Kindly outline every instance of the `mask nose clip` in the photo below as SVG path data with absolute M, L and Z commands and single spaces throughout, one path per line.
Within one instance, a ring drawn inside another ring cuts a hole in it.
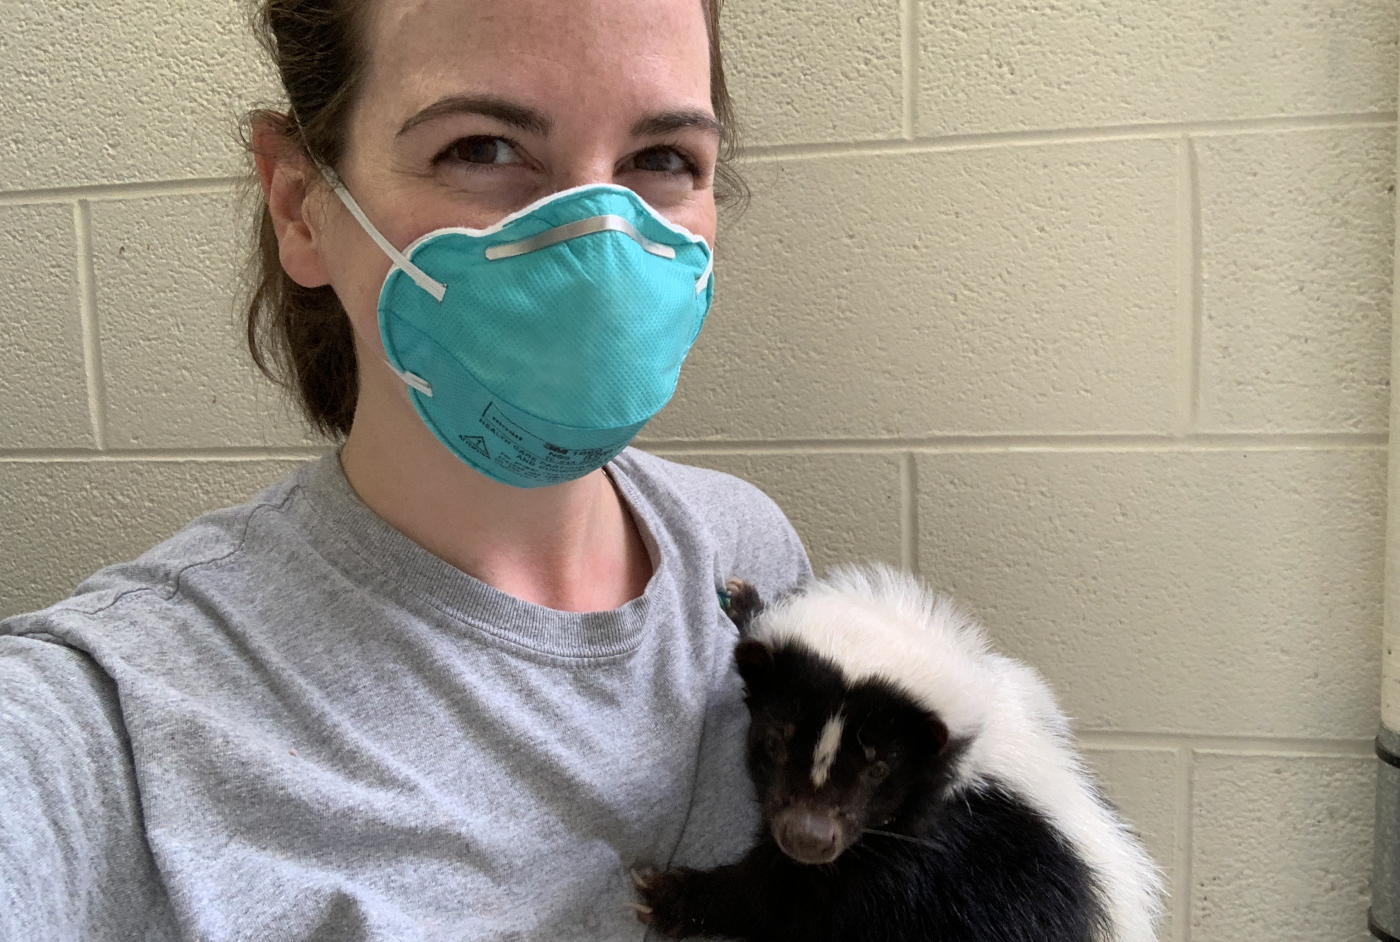
M 649 239 L 643 235 L 626 219 L 618 215 L 606 214 L 579 220 L 549 229 L 532 237 L 516 242 L 489 246 L 485 250 L 485 257 L 490 260 L 497 260 L 526 254 L 586 235 L 611 231 L 621 233 L 634 241 L 647 253 L 673 261 L 677 255 L 673 247 Z
M 485 257 L 491 261 L 520 256 L 586 235 L 610 231 L 621 233 L 636 242 L 642 249 L 650 254 L 670 260 L 677 258 L 674 247 L 649 239 L 643 235 L 626 219 L 620 216 L 607 214 L 576 221 L 552 228 L 529 238 L 517 242 L 493 245 L 485 249 Z M 705 290 L 713 272 L 713 254 L 708 257 L 706 268 L 696 280 L 695 293 L 697 297 Z

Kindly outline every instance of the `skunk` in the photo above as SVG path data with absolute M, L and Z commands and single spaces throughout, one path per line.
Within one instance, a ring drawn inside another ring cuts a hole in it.
M 947 598 L 933 596 L 914 578 L 884 567 L 846 569 L 766 608 L 751 585 L 730 582 L 728 609 L 742 637 L 734 652 L 751 716 L 746 762 L 762 808 L 763 830 L 757 846 L 737 862 L 714 870 L 633 871 L 644 904 L 632 904 L 643 922 L 673 939 L 702 934 L 765 942 L 784 940 L 930 940 L 934 942 L 1152 942 L 1161 906 L 1160 874 L 1106 802 L 1071 746 L 1069 726 L 1043 679 L 1028 666 L 991 652 L 980 628 Z

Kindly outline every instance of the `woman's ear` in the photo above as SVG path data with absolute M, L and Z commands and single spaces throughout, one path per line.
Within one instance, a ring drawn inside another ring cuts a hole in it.
M 309 216 L 317 203 L 312 185 L 320 177 L 308 158 L 283 130 L 274 115 L 255 117 L 251 127 L 252 150 L 265 201 L 279 245 L 279 256 L 283 269 L 299 285 L 309 288 L 320 287 L 330 283 L 328 271 L 321 254 L 323 245 L 318 227 Z

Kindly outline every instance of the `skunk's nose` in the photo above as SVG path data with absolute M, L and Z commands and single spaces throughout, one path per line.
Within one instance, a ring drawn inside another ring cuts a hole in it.
M 775 821 L 773 830 L 775 839 L 784 853 L 801 863 L 820 864 L 832 862 L 840 854 L 840 833 L 836 822 L 831 815 L 815 813 L 804 809 L 793 809 Z

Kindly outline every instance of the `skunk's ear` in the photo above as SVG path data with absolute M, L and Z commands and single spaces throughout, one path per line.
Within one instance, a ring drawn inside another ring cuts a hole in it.
M 941 751 L 948 741 L 949 735 L 947 727 L 936 714 L 930 713 L 927 720 L 929 729 L 937 745 L 937 750 Z
M 739 673 L 751 693 L 766 678 L 774 666 L 773 651 L 763 642 L 752 640 L 743 640 L 735 647 L 734 658 Z

